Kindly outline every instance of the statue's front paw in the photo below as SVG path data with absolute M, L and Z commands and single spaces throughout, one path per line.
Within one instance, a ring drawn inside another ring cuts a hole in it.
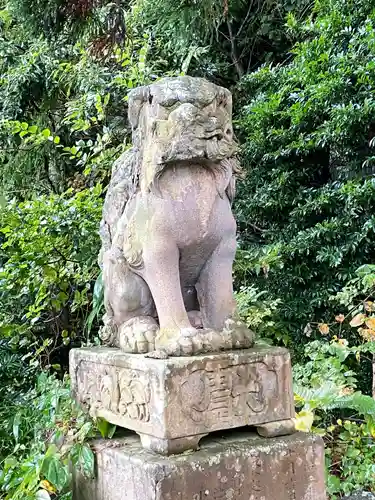
M 246 324 L 238 319 L 232 318 L 228 318 L 225 323 L 223 333 L 231 338 L 232 348 L 236 349 L 240 349 L 249 348 L 253 346 L 255 340 L 255 336 L 254 332 L 247 327 Z
M 190 328 L 185 328 L 169 330 L 160 330 L 155 341 L 155 346 L 157 350 L 161 350 L 172 356 L 188 356 L 194 354 L 194 346 L 193 341 L 196 336 L 198 331 L 192 327 Z
M 225 335 L 221 332 L 217 332 L 207 329 L 197 329 L 193 328 L 182 328 L 174 330 L 161 330 L 155 341 L 156 349 L 165 352 L 170 356 L 187 356 L 223 350 L 231 348 L 231 335 Z
M 119 346 L 124 352 L 139 354 L 151 352 L 155 350 L 155 341 L 159 328 L 155 319 L 150 316 L 140 316 L 131 319 L 122 324 L 119 328 Z

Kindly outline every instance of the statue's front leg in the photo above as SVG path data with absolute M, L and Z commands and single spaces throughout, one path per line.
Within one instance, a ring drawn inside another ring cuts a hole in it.
M 236 310 L 236 304 L 234 299 L 232 277 L 232 266 L 236 250 L 236 242 L 234 234 L 223 239 L 212 254 L 202 270 L 196 287 L 197 289 L 203 325 L 204 329 L 211 329 L 217 332 L 222 332 L 223 338 L 230 339 L 232 347 L 241 348 L 251 347 L 254 339 L 254 335 L 238 317 Z
M 192 327 L 185 307 L 181 288 L 179 268 L 179 251 L 175 243 L 169 241 L 167 237 L 163 240 L 150 241 L 143 250 L 143 256 L 144 268 L 142 274 L 150 289 L 156 306 L 160 328 L 155 344 L 157 349 L 161 349 L 172 355 L 192 354 L 194 350 L 192 339 L 196 336 L 197 330 Z

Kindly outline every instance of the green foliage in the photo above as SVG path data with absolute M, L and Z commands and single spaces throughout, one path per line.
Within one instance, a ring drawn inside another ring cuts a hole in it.
M 266 292 L 260 292 L 252 285 L 247 287 L 240 287 L 239 291 L 235 292 L 235 297 L 237 304 L 239 315 L 249 328 L 255 332 L 258 338 L 271 341 L 276 340 L 283 343 L 284 345 L 288 345 L 290 338 L 284 335 L 279 331 L 278 326 L 273 319 L 277 314 L 278 307 L 281 302 L 281 299 L 271 300 L 267 300 L 264 296 Z
M 2 424 L 0 428 L 0 457 L 10 451 L 14 445 L 12 434 L 13 419 L 20 409 L 26 407 L 25 401 L 27 398 L 25 395 L 28 391 L 30 387 L 34 385 L 35 375 L 35 371 L 26 361 L 22 360 L 22 356 L 18 353 L 13 351 L 4 341 L 0 341 L 0 420 Z
M 97 229 L 102 211 L 101 188 L 98 184 L 95 188 L 85 190 L 74 194 L 70 190 L 62 195 L 39 196 L 30 201 L 19 203 L 14 200 L 6 201 L 0 211 L 0 232 L 2 243 L 0 251 L 0 275 L 1 285 L 0 298 L 2 306 L 0 314 L 0 340 L 5 339 L 9 347 L 25 354 L 23 360 L 27 359 L 36 367 L 40 361 L 44 365 L 52 365 L 59 361 L 65 346 L 72 342 L 79 345 L 83 340 L 85 323 L 89 314 L 94 282 L 98 274 L 98 268 L 96 262 L 99 249 L 99 238 Z
M 283 297 L 278 319 L 297 340 L 308 321 L 322 322 L 328 316 L 329 300 L 354 273 L 356 269 L 374 255 L 374 231 L 375 183 L 373 177 L 374 116 L 375 104 L 373 93 L 375 78 L 373 57 L 375 44 L 375 11 L 371 2 L 326 0 L 315 3 L 315 15 L 298 29 L 300 41 L 294 48 L 292 62 L 277 66 L 267 65 L 240 81 L 238 92 L 249 102 L 243 109 L 238 125 L 243 142 L 243 165 L 249 174 L 240 187 L 236 207 L 241 239 L 241 247 L 250 264 L 241 273 L 241 265 L 237 266 L 237 281 L 242 284 L 252 280 L 260 290 L 267 290 L 270 297 Z M 270 266 L 266 273 L 256 273 L 269 260 Z M 297 24 L 289 17 L 291 29 Z
M 175 67 L 180 67 L 185 71 L 223 82 L 229 85 L 267 59 L 282 60 L 291 44 L 290 32 L 285 26 L 285 19 L 288 13 L 294 11 L 297 22 L 305 17 L 310 10 L 312 3 L 308 0 L 289 0 L 285 1 L 271 0 L 254 0 L 250 2 L 244 0 L 226 1 L 220 2 L 213 0 L 194 2 L 167 0 L 139 0 L 132 11 L 136 24 L 153 33 L 161 43 L 154 48 Z
M 68 380 L 61 381 L 42 372 L 38 378 L 36 386 L 24 394 L 23 400 L 16 413 L 7 421 L 2 420 L 2 426 L 9 434 L 9 442 L 7 448 L 0 448 L 0 496 L 6 500 L 21 500 L 41 498 L 51 498 L 49 494 L 58 494 L 61 499 L 68 500 L 71 480 L 71 463 L 87 477 L 92 477 L 94 473 L 94 454 L 84 439 L 94 435 L 94 426 L 71 398 Z M 0 401 L 0 412 L 2 411 L 3 401 Z
M 313 341 L 305 346 L 305 356 L 307 361 L 302 364 L 296 364 L 293 369 L 294 379 L 295 402 L 298 410 L 296 421 L 297 429 L 306 432 L 312 431 L 323 436 L 326 442 L 327 484 L 332 499 L 339 498 L 335 495 L 349 494 L 359 489 L 375 487 L 373 468 L 374 449 L 372 445 L 375 434 L 375 399 L 356 390 L 357 382 L 355 371 L 349 367 L 350 361 L 356 361 L 359 368 L 358 347 L 349 347 L 348 342 L 336 338 L 330 342 L 324 341 Z M 375 347 L 374 343 L 367 345 L 367 350 L 374 351 Z M 341 418 L 347 419 L 343 425 Z
M 70 499 L 70 461 L 88 474 L 92 473 L 93 455 L 84 438 L 92 434 L 92 426 L 70 400 L 68 386 L 51 377 L 41 376 L 36 389 L 31 389 L 40 370 L 49 367 L 61 376 L 67 369 L 69 348 L 97 340 L 95 336 L 103 305 L 103 291 L 97 261 L 99 246 L 98 228 L 102 209 L 103 188 L 108 180 L 113 162 L 129 145 L 130 127 L 127 121 L 127 91 L 156 78 L 165 67 L 155 55 L 148 59 L 153 40 L 129 22 L 125 30 L 125 4 L 96 1 L 62 2 L 55 0 L 7 0 L 0 4 L 0 52 L 0 226 L 0 409 L 0 497 L 9 499 L 46 498 Z M 102 437 L 112 437 L 116 427 L 100 419 L 96 425 Z
M 337 424 L 331 427 L 331 434 L 330 445 L 327 449 L 326 456 L 327 465 L 331 473 L 328 477 L 327 486 L 332 498 L 330 499 L 335 500 L 343 494 L 349 494 L 360 489 L 373 491 L 375 486 L 374 475 L 375 469 L 374 465 L 375 455 L 374 439 L 375 435 L 375 427 L 373 423 L 369 421 L 362 423 L 357 421 L 349 420 L 344 421 L 338 420 Z
M 98 5 L 93 7 L 97 21 L 85 19 L 86 29 L 76 41 L 76 30 L 71 27 L 72 33 L 63 32 L 51 38 L 30 36 L 28 25 L 23 22 L 24 17 L 8 3 L 0 13 L 0 21 L 4 19 L 3 27 L 4 35 L 0 40 L 0 49 L 5 55 L 0 60 L 0 141 L 2 145 L 0 152 L 0 192 L 14 194 L 19 198 L 28 197 L 33 193 L 64 192 L 67 187 L 76 185 L 78 173 L 80 187 L 91 186 L 99 180 L 107 181 L 113 160 L 125 149 L 130 130 L 127 120 L 126 100 L 128 90 L 157 77 L 161 68 L 165 69 L 158 56 L 153 56 L 152 65 L 148 59 L 151 43 L 150 37 L 130 25 L 127 28 L 127 37 L 119 40 L 112 31 L 103 37 L 100 32 L 107 27 L 108 17 L 104 11 L 110 7 Z M 28 4 L 31 10 L 38 11 L 33 2 L 23 0 L 17 3 Z
M 99 248 L 98 228 L 103 194 L 113 160 L 129 147 L 130 127 L 126 119 L 128 90 L 166 75 L 185 73 L 198 75 L 229 86 L 240 80 L 234 93 L 238 109 L 237 130 L 243 144 L 242 163 L 249 175 L 239 186 L 236 209 L 241 239 L 234 270 L 240 316 L 261 338 L 290 346 L 300 357 L 294 367 L 298 429 L 321 433 L 327 441 L 328 485 L 333 498 L 360 488 L 375 488 L 373 475 L 374 400 L 357 389 L 371 390 L 360 372 L 375 352 L 374 266 L 368 265 L 354 271 L 365 262 L 373 262 L 374 248 L 374 90 L 375 11 L 372 2 L 328 0 L 190 2 L 166 0 L 104 1 L 4 0 L 0 6 L 0 144 L 0 422 L 0 496 L 11 499 L 70 498 L 70 461 L 87 475 L 92 475 L 93 455 L 85 440 L 97 431 L 104 437 L 111 437 L 116 428 L 100 418 L 95 428 L 69 398 L 69 384 L 39 371 L 47 366 L 64 376 L 69 347 L 94 342 L 103 303 L 103 287 L 96 261 Z M 303 350 L 300 338 L 320 337 Z M 268 61 L 254 73 L 250 71 Z

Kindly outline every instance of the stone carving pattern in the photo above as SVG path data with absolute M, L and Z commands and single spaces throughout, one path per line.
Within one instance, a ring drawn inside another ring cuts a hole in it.
M 183 413 L 194 421 L 209 426 L 218 421 L 223 424 L 230 423 L 233 416 L 241 417 L 266 411 L 271 399 L 278 395 L 278 386 L 276 370 L 262 362 L 256 362 L 209 371 L 205 370 L 197 370 L 193 372 L 182 382 L 179 394 Z
M 232 126 L 232 99 L 229 91 L 204 80 L 185 76 L 173 79 L 167 78 L 148 86 L 133 90 L 129 96 L 129 118 L 133 133 L 133 147 L 115 162 L 104 206 L 100 232 L 102 241 L 102 248 L 99 261 L 103 269 L 106 314 L 101 335 L 104 342 L 132 353 L 144 353 L 157 350 L 154 356 L 188 355 L 225 349 L 252 347 L 253 334 L 238 318 L 233 295 L 232 278 L 232 265 L 236 248 L 236 226 L 231 210 L 231 203 L 235 194 L 235 179 L 240 170 L 235 156 L 237 148 Z
M 137 370 L 131 369 L 120 369 L 101 367 L 95 364 L 87 363 L 80 364 L 77 375 L 77 392 L 81 402 L 88 405 L 92 413 L 97 412 L 101 408 L 121 415 L 130 419 L 146 422 L 150 421 L 150 402 L 151 394 L 150 385 L 143 373 Z
M 119 376 L 119 383 L 120 393 L 119 406 L 118 408 L 121 415 L 126 416 L 131 419 L 147 422 L 150 420 L 150 411 L 149 407 L 150 397 L 151 394 L 149 385 L 145 380 L 138 376 L 135 376 L 134 371 L 130 370 L 121 370 Z

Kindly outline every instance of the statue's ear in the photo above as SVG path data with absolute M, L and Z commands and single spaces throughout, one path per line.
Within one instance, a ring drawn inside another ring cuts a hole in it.
M 133 130 L 138 127 L 139 117 L 141 109 L 144 103 L 149 100 L 150 92 L 150 86 L 142 86 L 144 87 L 139 87 L 133 90 L 129 93 L 128 104 L 128 118 L 130 123 Z

